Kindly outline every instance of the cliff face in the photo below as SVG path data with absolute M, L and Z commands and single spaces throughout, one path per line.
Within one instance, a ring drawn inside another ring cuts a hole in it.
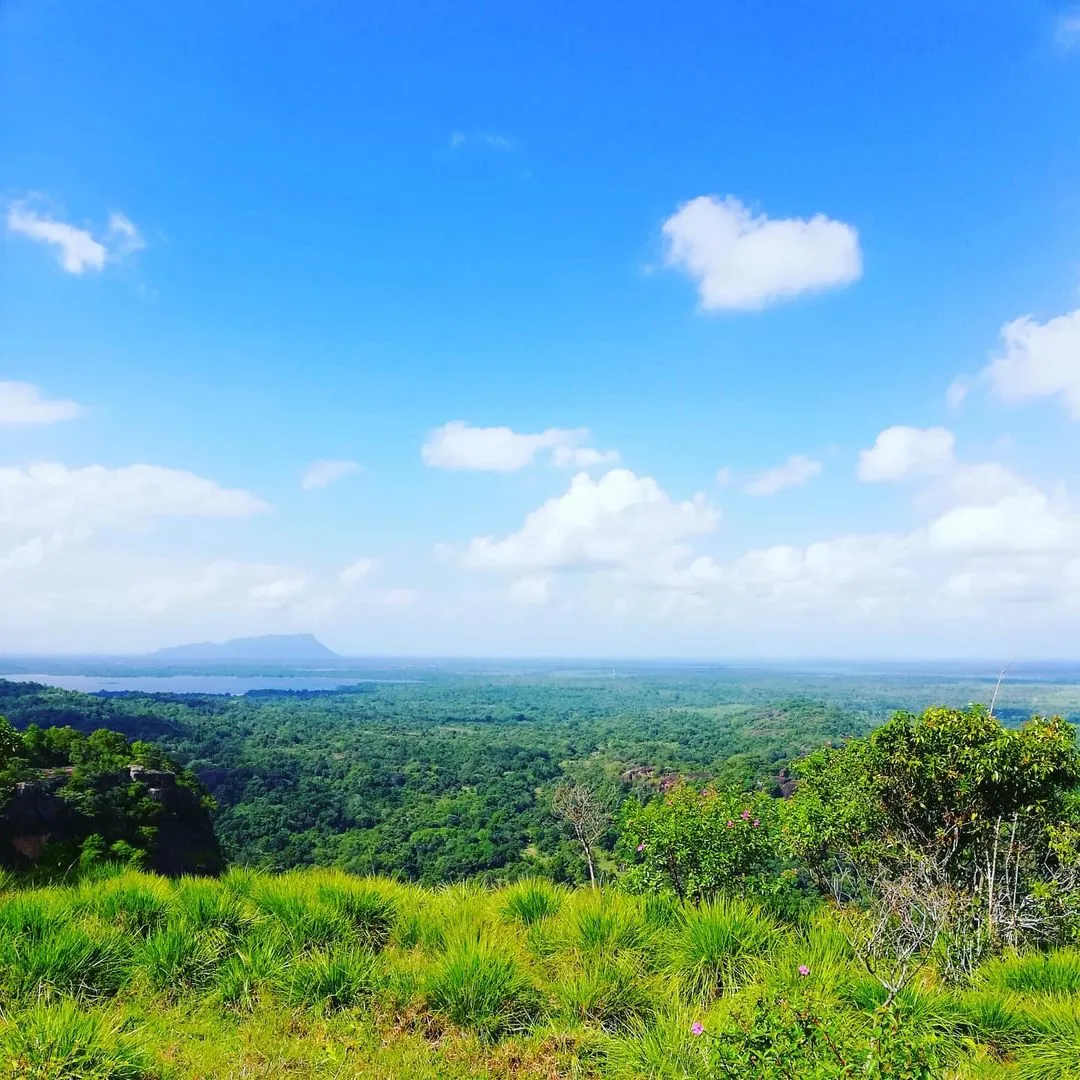
M 218 873 L 224 865 L 208 813 L 196 791 L 178 783 L 176 773 L 131 765 L 127 770 L 97 778 L 93 805 L 85 799 L 64 798 L 64 789 L 73 774 L 71 768 L 42 770 L 39 777 L 18 783 L 6 805 L 0 811 L 0 864 L 20 870 L 35 866 L 51 855 L 72 859 L 87 836 L 99 833 L 108 844 L 149 828 L 153 838 L 146 844 L 147 868 L 169 875 Z M 138 819 L 125 820 L 124 806 L 140 806 Z M 109 815 L 93 812 L 99 800 L 110 807 Z

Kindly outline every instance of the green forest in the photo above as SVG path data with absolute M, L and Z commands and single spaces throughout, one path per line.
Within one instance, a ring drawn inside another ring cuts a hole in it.
M 1014 713 L 960 700 L 970 687 L 934 687 L 948 705 L 926 706 L 926 686 L 911 690 L 912 711 L 894 711 L 846 686 L 830 699 L 747 693 L 731 682 L 660 677 L 642 681 L 445 679 L 436 684 L 361 685 L 349 691 L 226 696 L 88 695 L 22 683 L 0 683 L 0 839 L 6 839 L 0 883 L 0 1061 L 11 1077 L 99 1080 L 268 1077 L 773 1078 L 1080 1078 L 1080 756 L 1069 718 Z M 50 828 L 36 839 L 24 831 L 37 820 Z

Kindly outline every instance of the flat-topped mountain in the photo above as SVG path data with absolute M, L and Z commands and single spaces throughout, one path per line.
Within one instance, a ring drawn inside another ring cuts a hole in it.
M 337 658 L 337 654 L 329 649 L 310 633 L 286 635 L 267 635 L 233 639 L 222 643 L 206 642 L 187 644 L 160 649 L 148 655 L 155 660 L 170 661 L 221 661 L 252 660 L 259 661 L 278 660 L 287 661 Z

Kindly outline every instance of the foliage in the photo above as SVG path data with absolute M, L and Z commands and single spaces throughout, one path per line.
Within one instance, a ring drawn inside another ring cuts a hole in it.
M 190 846 L 184 869 L 218 869 L 221 860 L 207 815 L 212 803 L 206 790 L 191 773 L 180 769 L 158 750 L 144 742 L 130 743 L 122 733 L 101 728 L 85 734 L 69 726 L 43 728 L 31 723 L 21 734 L 0 716 L 0 840 L 31 829 L 30 840 L 44 845 L 33 858 L 12 843 L 0 842 L 0 865 L 36 871 L 39 876 L 65 872 L 74 865 L 84 872 L 104 862 L 117 863 L 138 868 L 175 859 L 183 842 Z M 158 797 L 132 766 L 149 764 L 166 771 L 175 790 L 173 798 Z M 22 782 L 21 802 L 16 796 L 16 782 Z
M 624 876 L 626 886 L 634 890 L 672 891 L 680 898 L 698 902 L 723 892 L 762 889 L 779 859 L 779 820 L 776 801 L 765 794 L 719 790 L 711 786 L 700 790 L 683 781 L 668 791 L 664 797 L 630 809 L 624 818 L 621 848 L 630 864 Z

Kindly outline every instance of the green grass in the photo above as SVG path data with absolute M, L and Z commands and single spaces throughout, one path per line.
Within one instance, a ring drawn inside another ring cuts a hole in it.
M 668 898 L 589 889 L 571 890 L 534 878 L 491 889 L 472 883 L 434 889 L 323 870 L 270 875 L 240 869 L 220 878 L 170 880 L 128 871 L 74 885 L 19 889 L 11 879 L 0 897 L 0 1079 L 191 1080 L 440 1077 L 709 1080 L 721 1075 L 709 1061 L 709 1038 L 748 1039 L 746 1020 L 761 1001 L 790 1001 L 825 1018 L 848 1045 L 866 1047 L 883 993 L 852 955 L 841 926 L 826 908 L 790 926 L 743 899 L 728 899 L 694 908 Z M 1039 1080 L 1080 1075 L 1080 952 L 1066 950 L 999 957 L 984 964 L 968 986 L 946 986 L 928 966 L 898 1000 L 897 1011 L 910 1038 L 935 1040 L 950 1063 L 941 1080 Z M 791 1075 L 815 1075 L 812 1064 L 795 1059 Z

